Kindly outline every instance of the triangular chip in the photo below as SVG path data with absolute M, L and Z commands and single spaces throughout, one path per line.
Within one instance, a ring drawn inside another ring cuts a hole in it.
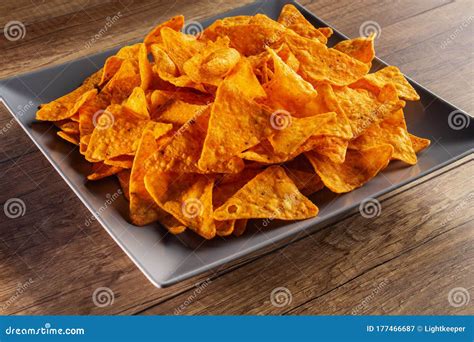
M 348 87 L 340 87 L 334 88 L 334 92 L 340 106 L 349 120 L 355 138 L 358 136 L 372 124 L 372 123 L 382 121 L 392 113 L 404 106 L 404 102 L 398 99 L 395 87 L 391 84 L 387 84 L 382 89 L 378 95 L 375 94 L 365 89 L 355 89 Z
M 131 60 L 128 59 L 123 61 L 119 69 L 112 78 L 105 86 L 102 90 L 101 94 L 108 97 L 108 98 L 112 104 L 119 104 L 129 96 L 132 92 L 134 88 L 139 86 L 141 81 L 138 66 L 134 64 Z
M 361 37 L 353 39 L 344 40 L 335 45 L 333 48 L 346 54 L 366 64 L 371 65 L 372 61 L 375 56 L 374 41 L 376 35 L 372 34 L 368 37 Z
M 308 39 L 295 35 L 289 34 L 285 34 L 285 41 L 292 52 L 299 61 L 300 65 L 298 72 L 302 77 L 314 86 L 322 82 L 327 82 L 331 84 L 340 86 L 349 85 L 365 75 L 369 70 L 369 66 L 337 50 L 330 48 L 316 40 Z
M 356 139 L 350 143 L 349 148 L 353 148 L 361 150 L 383 144 L 390 144 L 394 149 L 392 158 L 406 162 L 408 164 L 412 165 L 416 164 L 417 159 L 409 134 L 406 129 L 406 126 L 402 109 L 396 111 L 390 116 L 382 122 L 373 124 Z
M 147 102 L 144 90 L 140 87 L 135 87 L 130 95 L 124 103 L 123 107 L 129 110 L 136 116 L 141 119 L 150 119 L 149 111 L 148 109 Z
M 206 239 L 212 239 L 216 234 L 216 228 L 212 214 L 212 191 L 214 180 L 204 175 L 190 174 L 161 173 L 152 171 L 147 173 L 145 177 L 145 183 L 146 189 L 160 207 L 172 215 L 184 225 L 188 227 Z
M 144 180 L 147 168 L 146 160 L 158 149 L 153 132 L 155 123 L 149 122 L 143 132 L 139 146 L 134 160 L 130 178 L 130 218 L 133 224 L 140 226 L 146 225 L 159 219 L 163 215 L 162 211 L 148 193 L 145 187 Z
M 262 94 L 264 89 L 259 88 L 258 80 L 252 72 L 248 63 L 244 58 L 239 63 L 234 70 L 219 87 L 216 95 L 216 99 L 212 106 L 208 129 L 199 163 L 199 168 L 204 171 L 223 172 L 238 172 L 243 165 L 237 155 L 247 149 L 258 144 L 262 140 L 273 132 L 270 122 L 268 113 L 252 99 L 257 94 L 254 92 L 250 93 L 249 89 L 256 88 Z M 240 84 L 245 79 L 249 79 L 246 88 L 238 88 L 235 84 Z M 238 132 L 238 134 L 229 134 L 229 132 Z
M 344 163 L 334 163 L 328 158 L 320 155 L 314 152 L 308 152 L 306 155 L 312 164 L 316 172 L 320 177 L 325 186 L 335 193 L 343 193 L 351 191 L 361 186 L 374 177 L 387 166 L 392 156 L 393 148 L 391 145 L 386 144 L 370 148 L 363 150 L 348 150 Z
M 159 43 L 163 42 L 162 41 L 161 36 L 161 30 L 165 27 L 171 28 L 172 29 L 176 31 L 180 31 L 184 25 L 184 16 L 180 15 L 178 15 L 163 23 L 159 24 L 150 31 L 147 35 L 144 40 L 144 43 L 148 46 L 152 44 Z
M 298 10 L 293 4 L 288 4 L 283 7 L 279 17 L 278 22 L 290 29 L 291 29 L 303 37 L 317 40 L 321 43 L 326 44 L 327 42 L 327 38 L 325 34 L 324 34 L 316 28 L 309 22 L 306 19 Z
M 429 139 L 418 137 L 409 133 L 410 138 L 412 143 L 413 148 L 416 154 L 420 152 L 429 146 L 431 142 Z
M 204 48 L 191 58 L 185 62 L 183 67 L 185 72 L 194 83 L 203 83 L 218 86 L 224 78 L 237 63 L 240 59 L 240 55 L 238 51 L 232 48 L 228 47 L 229 41 L 228 39 L 219 38 L 216 42 L 208 42 Z
M 99 180 L 113 175 L 118 173 L 123 170 L 122 168 L 114 166 L 106 165 L 102 162 L 97 162 L 99 163 L 93 163 L 92 166 L 92 173 L 87 176 L 87 179 L 93 181 Z
M 145 44 L 140 44 L 140 46 L 138 54 L 138 59 L 140 78 L 141 81 L 140 86 L 144 91 L 148 90 L 151 84 L 152 80 L 152 69 L 150 63 L 148 59 L 148 53 Z
M 111 105 L 96 118 L 97 125 L 90 139 L 86 153 L 87 160 L 103 160 L 112 158 L 121 155 L 133 155 L 138 147 L 139 142 L 143 131 L 148 121 L 139 119 L 125 110 L 120 105 Z M 164 129 L 168 131 L 172 129 L 172 124 L 160 124 Z
M 365 75 L 363 78 L 350 85 L 353 88 L 363 88 L 368 89 L 377 94 L 387 84 L 393 84 L 396 88 L 398 96 L 402 99 L 410 101 L 418 101 L 420 98 L 416 91 L 406 79 L 399 69 L 394 66 L 388 66 L 374 73 Z
M 286 220 L 303 219 L 313 217 L 317 215 L 318 209 L 311 201 L 301 194 L 293 182 L 286 174 L 283 168 L 276 166 L 271 166 L 266 169 L 257 175 L 238 191 L 214 212 L 214 219 L 219 220 L 241 219 L 256 218 L 269 218 Z

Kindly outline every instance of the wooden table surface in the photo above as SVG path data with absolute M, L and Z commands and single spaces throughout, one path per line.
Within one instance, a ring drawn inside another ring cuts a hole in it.
M 0 127 L 8 127 L 7 132 L 0 134 L 0 204 L 15 196 L 26 203 L 26 215 L 10 220 L 0 211 L 0 314 L 366 314 L 473 314 L 474 280 L 474 187 L 473 183 L 474 163 L 471 156 L 455 165 L 417 183 L 384 197 L 381 215 L 374 219 L 367 219 L 356 213 L 335 224 L 274 251 L 265 251 L 251 260 L 236 263 L 165 289 L 154 288 L 96 221 L 87 227 L 83 223 L 88 211 L 6 111 L 0 111 Z M 376 0 L 302 1 L 309 9 L 346 35 L 356 37 L 363 22 L 376 21 L 383 30 L 376 42 L 377 55 L 428 88 L 469 113 L 473 113 L 474 51 L 474 2 L 469 0 L 380 1 Z M 0 2 L 0 27 L 15 19 L 25 24 L 26 36 L 16 41 L 8 41 L 2 33 L 0 44 L 2 53 L 0 78 L 55 64 L 70 61 L 142 37 L 156 23 L 181 12 L 189 19 L 198 20 L 239 5 L 232 1 L 193 1 L 5 0 Z M 105 306 L 93 304 L 93 292 L 102 286 L 111 290 L 114 300 Z M 121 18 L 88 49 L 84 45 L 118 12 Z M 271 291 L 282 291 L 283 305 L 273 305 Z

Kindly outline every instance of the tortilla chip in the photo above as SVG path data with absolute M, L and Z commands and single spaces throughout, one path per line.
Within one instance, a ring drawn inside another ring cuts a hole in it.
M 79 134 L 79 123 L 69 120 L 65 119 L 67 120 L 63 120 L 54 122 L 55 125 L 62 131 L 66 133 L 75 135 Z
M 298 10 L 293 4 L 288 4 L 283 7 L 277 22 L 294 31 L 301 36 L 306 38 L 315 39 L 323 44 L 327 44 L 327 38 L 325 34 L 324 34 L 316 28 L 309 22 L 306 19 Z
M 150 116 L 147 104 L 147 102 L 144 90 L 140 87 L 135 87 L 130 95 L 124 103 L 123 107 L 129 110 L 136 116 L 141 119 L 150 119 Z
M 123 193 L 125 197 L 129 202 L 130 198 L 130 194 L 129 187 L 130 180 L 131 170 L 123 170 L 119 172 L 116 175 L 119 181 Z
M 288 126 L 278 130 L 275 134 L 268 138 L 274 150 L 277 154 L 293 154 L 310 136 L 325 135 L 331 134 L 335 131 L 331 128 L 336 125 L 336 113 L 332 112 L 329 113 L 316 115 L 304 118 L 291 118 Z M 275 123 L 273 127 L 277 127 Z
M 198 162 L 201 155 L 202 148 L 206 134 L 209 117 L 209 110 L 205 110 L 204 112 L 200 112 L 193 118 L 183 125 L 172 137 L 166 146 L 162 149 L 154 153 L 151 164 L 154 169 L 163 172 L 170 171 L 182 173 L 190 172 L 201 173 L 201 171 L 198 167 Z
M 123 170 L 122 169 L 122 168 L 114 166 L 106 165 L 102 162 L 97 162 L 99 163 L 93 163 L 92 166 L 92 173 L 87 176 L 87 179 L 93 181 L 99 180 L 113 175 L 118 173 Z
M 122 63 L 124 59 L 116 56 L 112 56 L 108 58 L 107 59 L 104 65 L 103 70 L 102 76 L 100 81 L 98 84 L 99 87 L 101 87 L 107 83 L 117 72 L 119 70 Z
M 204 238 L 209 239 L 213 238 L 216 234 L 216 228 L 212 214 L 212 188 L 214 183 L 213 179 L 203 175 L 193 174 L 189 173 L 180 175 L 173 173 L 148 172 L 145 177 L 145 185 L 148 192 L 159 206 L 166 211 L 171 214 L 184 225 L 188 227 Z
M 139 119 L 125 111 L 120 105 L 111 105 L 96 119 L 99 123 L 103 115 L 107 120 L 107 124 L 103 126 L 99 125 L 95 128 L 90 139 L 86 153 L 86 160 L 103 160 L 112 158 L 121 155 L 134 155 L 139 143 L 143 131 L 148 121 Z M 172 125 L 168 124 L 160 124 L 165 133 L 172 129 Z
M 316 172 L 320 177 L 325 186 L 335 193 L 343 193 L 351 191 L 363 185 L 374 177 L 387 166 L 392 156 L 393 148 L 391 145 L 386 144 L 362 150 L 348 150 L 344 163 L 334 163 L 326 157 L 320 155 L 314 152 L 309 152 L 305 154 L 312 164 Z
M 285 34 L 285 41 L 288 46 L 300 63 L 298 72 L 303 78 L 314 86 L 322 82 L 327 82 L 334 85 L 343 86 L 351 84 L 367 74 L 369 70 L 369 66 L 337 50 L 330 48 L 316 40 L 309 39 L 289 34 Z
M 420 98 L 416 91 L 406 79 L 399 69 L 394 66 L 388 66 L 374 73 L 366 75 L 361 79 L 350 85 L 353 88 L 363 88 L 368 89 L 377 94 L 386 84 L 393 84 L 396 88 L 398 96 L 402 99 L 409 101 L 418 101 Z
M 183 125 L 197 115 L 204 112 L 209 106 L 207 105 L 198 105 L 189 103 L 179 100 L 171 100 L 167 105 L 157 120 L 161 122 L 173 124 L 179 126 Z
M 334 92 L 340 106 L 348 118 L 351 126 L 354 137 L 358 136 L 369 127 L 372 123 L 381 121 L 394 112 L 404 106 L 404 102 L 399 100 L 393 85 L 387 84 L 380 92 L 378 96 L 371 92 L 365 89 L 355 89 L 348 87 L 334 88 Z
M 140 74 L 137 66 L 131 61 L 127 59 L 123 61 L 119 69 L 112 78 L 105 86 L 102 90 L 101 94 L 108 97 L 112 104 L 119 104 L 129 96 L 132 92 L 134 88 L 139 86 L 141 82 L 140 78 Z
M 256 95 L 264 92 L 252 71 L 249 62 L 243 59 L 219 87 L 216 95 L 216 99 L 212 107 L 207 133 L 198 166 L 201 170 L 209 172 L 239 172 L 243 166 L 243 162 L 236 155 L 257 144 L 273 131 L 270 124 L 269 115 L 264 109 L 253 100 Z M 238 89 L 237 85 L 243 83 L 247 78 L 246 87 Z M 239 134 L 229 134 L 229 132 L 239 132 Z M 258 93 L 250 91 L 257 88 Z
M 104 160 L 104 164 L 114 166 L 120 167 L 124 169 L 131 169 L 133 164 L 134 156 L 128 155 L 122 155 L 120 156 L 119 156 Z
M 147 35 L 144 40 L 144 44 L 148 46 L 153 44 L 162 42 L 161 35 L 161 30 L 165 27 L 171 28 L 176 31 L 180 31 L 184 25 L 184 16 L 178 15 L 163 23 L 159 24 L 150 31 Z
M 292 180 L 303 195 L 308 196 L 324 188 L 324 184 L 322 183 L 321 179 L 314 171 L 314 169 L 309 161 L 302 155 L 289 162 L 284 164 L 283 166 L 287 174 Z
M 86 101 L 88 97 L 97 92 L 95 88 L 100 81 L 102 74 L 102 69 L 86 79 L 80 87 L 69 93 L 47 104 L 42 104 L 36 114 L 36 119 L 44 121 L 57 121 L 69 118 L 76 114 L 77 111 L 81 104 Z
M 140 46 L 138 54 L 138 60 L 140 79 L 140 87 L 145 91 L 150 87 L 152 80 L 152 69 L 150 63 L 148 59 L 148 53 L 145 44 L 140 44 Z
M 415 153 L 419 153 L 420 152 L 429 146 L 430 146 L 431 140 L 419 137 L 418 137 L 409 133 L 409 136 L 411 140 L 413 149 L 414 149 Z
M 346 151 L 348 147 L 349 141 L 338 137 L 324 136 L 315 136 L 308 139 L 302 146 L 300 150 L 302 152 L 311 151 L 316 151 L 321 155 L 326 157 L 334 163 L 343 163 L 345 159 L 346 155 Z
M 184 63 L 191 58 L 196 54 L 204 47 L 204 43 L 197 40 L 195 36 L 185 34 L 174 30 L 168 27 L 161 28 L 162 48 L 163 50 L 170 58 L 175 64 L 182 75 L 185 74 L 184 67 Z
M 368 37 L 361 37 L 353 39 L 344 40 L 335 45 L 333 48 L 346 54 L 366 64 L 371 65 L 372 61 L 375 56 L 374 41 L 376 35 L 372 34 Z
M 271 166 L 260 173 L 239 190 L 220 207 L 214 213 L 214 219 L 219 220 L 241 219 L 256 218 L 269 218 L 286 220 L 303 219 L 316 216 L 318 212 L 318 208 L 313 203 L 300 193 L 298 189 L 282 168 L 278 166 Z
M 352 141 L 349 147 L 361 150 L 377 146 L 383 144 L 390 144 L 394 149 L 392 156 L 392 159 L 400 160 L 412 165 L 416 164 L 417 159 L 409 134 L 406 129 L 405 121 L 402 109 L 396 111 L 389 117 L 382 122 L 373 124 L 356 139 Z
M 183 67 L 185 72 L 194 83 L 204 83 L 217 86 L 221 83 L 224 78 L 238 62 L 240 58 L 240 54 L 237 50 L 228 47 L 229 40 L 220 38 L 215 42 L 208 42 L 205 48 L 184 63 Z
M 79 145 L 79 136 L 80 135 L 76 134 L 67 133 L 63 131 L 58 131 L 57 134 L 58 136 L 71 143 L 75 145 Z
M 133 224 L 140 226 L 146 225 L 159 219 L 163 215 L 162 211 L 154 201 L 152 197 L 148 193 L 145 187 L 144 180 L 147 168 L 146 160 L 158 149 L 153 132 L 155 123 L 149 122 L 143 131 L 139 146 L 134 160 L 130 178 L 130 218 Z

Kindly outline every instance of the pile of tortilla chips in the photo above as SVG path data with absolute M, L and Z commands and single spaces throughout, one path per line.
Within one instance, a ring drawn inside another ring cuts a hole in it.
M 419 101 L 419 96 L 397 68 L 390 66 L 369 74 L 374 56 L 374 36 L 343 41 L 332 47 L 326 45 L 333 31 L 328 27 L 314 28 L 293 5 L 285 5 L 277 22 L 264 15 L 229 17 L 215 22 L 197 36 L 181 33 L 185 18 L 178 16 L 154 28 L 141 43 L 125 47 L 107 59 L 102 69 L 92 75 L 76 90 L 41 107 L 37 114 L 37 120 L 55 121 L 60 137 L 79 146 L 80 153 L 93 165 L 89 181 L 116 175 L 130 204 L 130 221 L 140 226 L 158 221 L 174 235 L 190 229 L 206 239 L 244 232 L 248 219 L 257 218 L 287 220 L 304 219 L 316 216 L 319 209 L 306 197 L 326 187 L 336 193 L 346 193 L 359 187 L 374 177 L 394 159 L 413 166 L 417 161 L 416 153 L 427 147 L 430 141 L 407 133 L 403 109 L 406 101 Z

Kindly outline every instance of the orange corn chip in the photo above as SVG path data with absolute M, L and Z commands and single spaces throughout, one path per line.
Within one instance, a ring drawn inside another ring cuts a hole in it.
M 300 63 L 298 73 L 306 80 L 315 86 L 321 82 L 328 82 L 332 84 L 340 86 L 349 85 L 365 75 L 369 70 L 369 66 L 337 50 L 330 48 L 316 40 L 309 39 L 289 34 L 285 34 L 285 41 L 288 46 Z
M 63 131 L 58 131 L 57 134 L 58 136 L 71 143 L 75 145 L 79 145 L 79 136 L 76 134 L 67 133 Z
M 129 96 L 132 92 L 134 88 L 139 86 L 141 81 L 140 78 L 140 74 L 137 66 L 131 61 L 127 59 L 123 61 L 119 69 L 112 78 L 105 86 L 102 90 L 101 94 L 110 98 L 111 103 L 115 104 L 119 104 Z
M 375 56 L 374 43 L 375 36 L 376 35 L 372 34 L 368 37 L 361 37 L 342 41 L 335 45 L 333 48 L 344 53 L 364 63 L 371 65 L 372 61 Z
M 165 27 L 171 28 L 172 29 L 176 31 L 180 31 L 183 28 L 184 24 L 184 16 L 180 15 L 178 15 L 165 22 L 158 25 L 152 29 L 144 39 L 144 43 L 148 46 L 152 44 L 159 43 L 163 42 L 162 41 L 161 36 L 161 30 Z
M 104 65 L 103 70 L 102 76 L 100 81 L 97 85 L 101 87 L 104 85 L 113 77 L 120 68 L 121 65 L 124 59 L 116 56 L 112 56 L 108 58 L 107 59 Z
M 87 160 L 103 160 L 112 158 L 121 155 L 134 155 L 139 143 L 143 131 L 148 121 L 139 119 L 125 111 L 120 105 L 110 105 L 97 119 L 97 124 L 90 139 L 86 153 Z M 172 125 L 168 124 L 160 124 L 165 133 L 172 129 Z
M 417 159 L 409 134 L 406 129 L 406 126 L 402 109 L 396 111 L 390 116 L 382 122 L 373 124 L 356 139 L 350 143 L 350 148 L 362 150 L 370 147 L 374 147 L 383 144 L 389 144 L 395 149 L 391 158 L 400 160 L 412 165 L 416 164 Z
M 146 225 L 159 219 L 160 216 L 164 216 L 161 210 L 146 190 L 144 180 L 146 172 L 146 160 L 158 149 L 153 132 L 155 123 L 149 122 L 143 132 L 139 146 L 134 160 L 130 178 L 130 218 L 133 224 L 140 226 Z
M 402 99 L 410 101 L 418 101 L 420 98 L 416 91 L 406 79 L 399 69 L 394 66 L 388 66 L 374 73 L 366 75 L 361 79 L 350 85 L 353 88 L 365 88 L 370 90 L 375 93 L 379 92 L 386 84 L 393 84 L 396 88 L 398 96 Z
M 325 34 L 320 31 L 311 24 L 305 18 L 298 10 L 295 6 L 291 4 L 286 4 L 283 8 L 278 19 L 278 22 L 297 33 L 301 36 L 306 38 L 315 39 L 321 43 L 326 44 L 327 42 L 327 38 Z
M 124 195 L 127 200 L 130 200 L 130 195 L 129 186 L 130 180 L 131 170 L 123 170 L 119 172 L 116 175 L 118 179 Z
M 113 175 L 118 173 L 123 170 L 122 169 L 122 168 L 114 166 L 106 165 L 102 162 L 97 162 L 99 163 L 93 163 L 92 166 L 92 173 L 86 177 L 88 178 L 86 179 L 93 181 L 99 180 Z
M 411 140 L 413 148 L 416 154 L 420 152 L 429 146 L 431 142 L 429 139 L 418 137 L 409 133 L 409 136 Z
M 78 109 L 81 105 L 84 102 L 91 96 L 98 91 L 94 88 L 99 82 L 102 74 L 102 70 L 100 70 L 85 80 L 83 84 L 78 88 L 70 93 L 62 97 L 47 104 L 42 104 L 36 115 L 36 120 L 51 121 L 57 121 L 69 118 L 76 114 Z
M 257 144 L 272 132 L 268 113 L 252 99 L 257 93 L 250 90 L 255 88 L 259 93 L 263 93 L 263 89 L 259 85 L 248 61 L 242 59 L 233 71 L 219 87 L 216 95 L 216 99 L 212 107 L 207 133 L 199 162 L 199 168 L 204 171 L 223 172 L 239 172 L 243 165 L 240 159 L 236 157 L 239 153 Z M 248 80 L 245 90 L 238 89 L 236 85 L 243 83 L 244 79 Z M 239 132 L 239 134 L 227 134 L 230 132 Z
M 391 145 L 385 144 L 379 146 L 370 148 L 363 150 L 348 150 L 344 163 L 335 163 L 325 157 L 313 152 L 309 152 L 305 154 L 312 164 L 316 172 L 320 177 L 325 186 L 335 193 L 343 193 L 351 191 L 361 186 L 377 175 L 383 169 L 387 166 L 392 156 L 393 148 Z
M 145 177 L 145 183 L 146 189 L 160 207 L 172 215 L 185 226 L 187 226 L 201 236 L 207 239 L 213 238 L 216 234 L 216 228 L 212 214 L 212 191 L 214 180 L 206 176 L 188 173 L 182 175 L 171 173 L 148 172 Z
M 145 91 L 150 87 L 152 80 L 152 69 L 150 63 L 148 59 L 148 54 L 147 49 L 145 44 L 140 44 L 140 46 L 138 54 L 138 61 L 140 77 L 140 87 Z
M 214 218 L 218 220 L 243 219 L 254 218 L 270 218 L 286 220 L 301 219 L 312 217 L 317 215 L 318 209 L 313 203 L 300 193 L 298 189 L 282 168 L 278 166 L 273 166 L 267 168 L 251 180 L 242 188 L 238 191 L 219 208 L 214 213 Z
M 229 41 L 228 39 L 219 39 L 215 42 L 208 42 L 205 48 L 184 63 L 183 69 L 192 81 L 196 83 L 204 83 L 217 86 L 221 83 L 224 78 L 237 63 L 241 57 L 237 50 L 228 47 Z
M 141 119 L 150 119 L 150 116 L 147 104 L 146 96 L 144 90 L 140 87 L 135 87 L 130 95 L 122 106 L 132 112 L 134 115 Z
M 357 137 L 373 123 L 378 122 L 384 119 L 392 113 L 404 106 L 404 102 L 399 100 L 394 85 L 388 84 L 380 92 L 378 96 L 371 92 L 365 89 L 355 89 L 347 87 L 334 88 L 334 92 L 340 106 L 348 118 L 355 138 Z

